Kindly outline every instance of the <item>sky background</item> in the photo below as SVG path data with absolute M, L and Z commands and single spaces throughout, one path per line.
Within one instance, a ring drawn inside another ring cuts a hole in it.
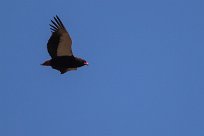
M 3 0 L 0 2 L 1 30 L 0 35 L 1 39 L 0 60 L 1 64 L 0 69 L 0 136 L 6 136 L 204 136 L 204 37 L 204 0 L 198 0 L 113 0 L 15 0 Z M 46 45 L 51 33 L 49 29 L 50 19 L 57 14 L 69 31 L 73 41 L 73 54 L 87 60 L 91 65 L 62 75 L 58 71 L 39 65 L 50 57 L 47 52 Z

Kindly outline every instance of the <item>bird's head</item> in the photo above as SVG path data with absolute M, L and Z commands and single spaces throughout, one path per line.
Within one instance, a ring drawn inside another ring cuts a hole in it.
M 76 58 L 77 62 L 77 66 L 79 67 L 84 66 L 90 64 L 85 60 L 80 58 Z
M 90 64 L 86 61 L 84 61 L 84 65 L 88 65 Z

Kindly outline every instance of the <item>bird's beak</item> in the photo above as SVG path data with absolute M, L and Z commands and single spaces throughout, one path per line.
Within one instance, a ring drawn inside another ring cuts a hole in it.
M 84 64 L 88 66 L 90 64 L 88 62 L 84 62 Z

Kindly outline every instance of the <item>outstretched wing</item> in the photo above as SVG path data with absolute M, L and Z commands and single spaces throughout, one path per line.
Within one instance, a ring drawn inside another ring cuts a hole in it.
M 48 39 L 47 48 L 49 53 L 52 58 L 59 56 L 71 56 L 73 55 L 71 45 L 72 45 L 72 41 L 67 31 L 62 22 L 57 15 L 55 18 L 54 16 L 54 20 L 55 21 L 51 20 L 52 24 L 50 24 L 51 28 L 52 34 L 49 40 Z

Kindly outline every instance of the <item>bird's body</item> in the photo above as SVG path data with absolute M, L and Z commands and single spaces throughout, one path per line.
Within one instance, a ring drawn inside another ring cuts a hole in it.
M 74 56 L 71 49 L 72 41 L 66 29 L 61 21 L 57 15 L 56 17 L 54 17 L 55 22 L 51 20 L 52 24 L 50 24 L 52 32 L 52 34 L 49 40 L 48 41 L 47 46 L 48 52 L 52 58 L 52 59 L 46 61 L 41 65 L 47 66 L 51 66 L 52 68 L 57 70 L 61 72 L 61 74 L 63 74 L 68 71 L 72 70 L 76 70 L 79 67 L 86 65 L 88 65 L 88 62 L 80 58 Z

